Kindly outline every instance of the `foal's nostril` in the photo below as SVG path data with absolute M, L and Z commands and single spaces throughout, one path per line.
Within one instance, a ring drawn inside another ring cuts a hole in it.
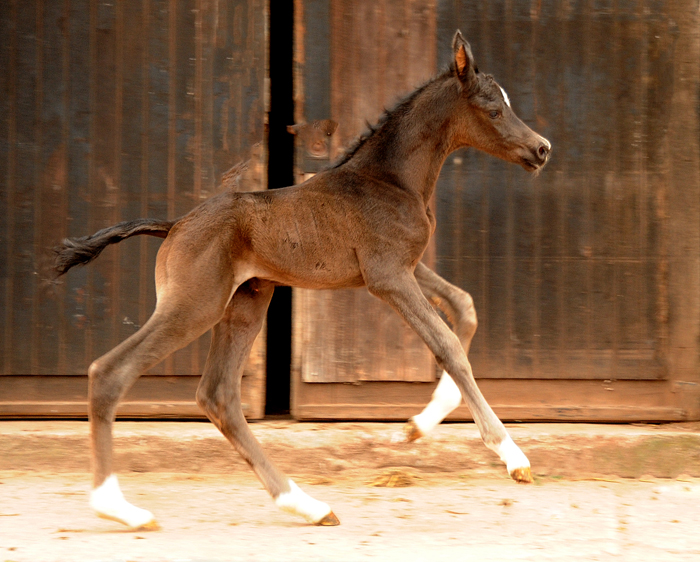
M 550 151 L 550 147 L 545 144 L 541 144 L 538 148 L 537 150 L 537 154 L 542 161 L 544 161 L 547 157 Z

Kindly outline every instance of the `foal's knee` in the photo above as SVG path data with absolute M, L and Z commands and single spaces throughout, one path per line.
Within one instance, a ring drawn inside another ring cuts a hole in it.
M 455 331 L 459 337 L 464 342 L 470 342 L 476 332 L 478 324 L 476 312 L 473 299 L 469 293 L 460 289 L 456 294 L 454 298 L 454 315 Z

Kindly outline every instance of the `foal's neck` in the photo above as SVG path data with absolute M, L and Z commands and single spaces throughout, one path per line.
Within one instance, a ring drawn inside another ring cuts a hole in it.
M 454 105 L 454 99 L 458 94 L 456 88 L 450 88 L 445 77 L 438 77 L 413 94 L 389 113 L 379 127 L 359 148 L 348 164 L 384 181 L 419 194 L 427 205 L 433 193 L 442 166 L 448 154 L 455 149 L 451 109 Z

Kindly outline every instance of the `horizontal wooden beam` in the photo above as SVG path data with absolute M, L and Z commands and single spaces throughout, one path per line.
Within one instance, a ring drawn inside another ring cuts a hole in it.
M 603 407 L 587 406 L 577 407 L 569 405 L 544 405 L 504 406 L 494 405 L 493 409 L 502 421 L 583 421 L 606 422 L 645 422 L 684 421 L 688 419 L 687 411 L 679 408 L 663 407 Z M 387 405 L 365 404 L 315 404 L 311 405 L 300 405 L 295 410 L 295 417 L 300 420 L 354 420 L 358 419 L 369 420 L 405 420 L 421 411 L 425 404 L 398 404 Z M 473 419 L 467 407 L 461 406 L 447 418 L 452 421 L 469 421 Z

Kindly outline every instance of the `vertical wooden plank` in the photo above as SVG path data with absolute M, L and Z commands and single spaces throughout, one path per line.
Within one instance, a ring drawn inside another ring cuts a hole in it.
M 177 46 L 179 38 L 177 24 L 179 14 L 177 0 L 169 0 L 168 5 L 168 98 L 167 106 L 168 110 L 167 170 L 167 219 L 172 220 L 176 218 L 175 198 L 176 188 L 176 170 L 177 148 L 176 140 L 177 134 L 176 130 L 177 122 L 177 70 L 179 61 L 177 57 Z
M 665 4 L 669 17 L 656 49 L 654 63 L 658 74 L 652 82 L 659 98 L 654 101 L 670 100 L 670 108 L 660 108 L 660 113 L 649 112 L 659 125 L 668 117 L 662 142 L 652 151 L 669 156 L 665 161 L 665 169 L 658 187 L 657 204 L 662 258 L 657 275 L 659 285 L 668 287 L 668 298 L 657 313 L 666 321 L 668 332 L 661 335 L 668 338 L 670 365 L 679 379 L 700 383 L 698 343 L 700 336 L 700 261 L 700 211 L 699 190 L 687 187 L 700 185 L 700 167 L 698 163 L 700 152 L 700 125 L 697 112 L 700 71 L 697 62 L 700 58 L 699 13 L 692 1 Z M 688 396 L 689 409 L 699 415 L 697 390 Z M 659 82 L 671 78 L 673 86 L 672 92 Z M 673 62 L 664 66 L 664 60 Z
M 563 345 L 572 350 L 584 350 L 589 347 L 590 325 L 588 313 L 590 288 L 588 260 L 591 255 L 589 208 L 589 174 L 591 166 L 587 159 L 592 139 L 587 124 L 587 117 L 591 110 L 589 92 L 591 20 L 587 12 L 587 3 L 583 2 L 572 7 L 571 19 L 574 23 L 568 26 L 565 48 L 568 55 L 568 64 L 573 71 L 565 73 L 566 91 L 565 108 L 568 137 L 578 139 L 570 149 L 566 142 L 562 148 L 569 170 L 564 210 L 563 253 L 569 258 L 560 278 L 567 310 L 563 323 Z
M 34 118 L 32 123 L 34 130 L 33 165 L 29 175 L 32 181 L 33 200 L 32 237 L 33 245 L 32 257 L 34 262 L 39 254 L 41 239 L 40 233 L 42 220 L 41 190 L 37 188 L 40 182 L 41 156 L 43 142 L 44 124 L 42 117 L 42 112 L 44 101 L 44 44 L 45 40 L 44 31 L 44 5 L 43 0 L 36 0 L 35 9 L 35 51 L 34 70 L 36 78 L 35 87 L 35 105 Z M 38 326 L 40 314 L 39 309 L 39 295 L 36 284 L 33 288 L 29 315 L 31 323 L 31 337 L 29 341 L 30 358 L 29 373 L 38 373 L 39 365 L 39 333 Z M 36 266 L 32 268 L 33 277 L 36 278 Z
M 121 120 L 119 133 L 120 169 L 119 173 L 120 213 L 119 220 L 133 220 L 142 216 L 141 191 L 143 174 L 142 165 L 143 142 L 146 136 L 144 114 L 144 91 L 148 90 L 144 82 L 143 64 L 146 35 L 144 5 L 139 0 L 121 3 L 121 19 L 125 24 L 121 30 L 120 66 L 122 70 L 121 89 Z M 141 254 L 145 241 L 140 238 L 123 241 L 117 248 L 119 276 L 113 281 L 119 285 L 118 311 L 116 317 L 118 329 L 114 339 L 122 341 L 134 333 L 142 325 L 141 304 Z
M 66 198 L 66 149 L 64 136 L 66 115 L 65 96 L 67 85 L 64 71 L 65 39 L 65 6 L 60 2 L 42 2 L 41 7 L 42 34 L 41 62 L 37 62 L 37 72 L 41 74 L 41 94 L 37 100 L 37 122 L 42 124 L 38 134 L 41 143 L 37 148 L 37 183 L 35 187 L 35 270 L 38 281 L 33 304 L 33 374 L 51 375 L 61 373 L 61 343 L 66 334 L 60 325 L 61 313 L 59 290 L 44 277 L 47 265 L 51 257 L 49 250 L 55 242 L 65 223 L 64 205 Z
M 39 94 L 36 64 L 37 56 L 37 2 L 21 2 L 17 5 L 16 36 L 17 61 L 16 66 L 16 127 L 15 178 L 13 182 L 12 206 L 8 211 L 12 215 L 11 250 L 9 257 L 13 262 L 10 302 L 14 310 L 11 321 L 11 352 L 13 357 L 11 365 L 13 373 L 32 374 L 32 313 L 35 289 L 34 260 L 34 187 L 36 180 L 38 146 L 36 116 Z
M 115 141 L 116 47 L 115 8 L 113 4 L 95 1 L 91 7 L 92 14 L 91 29 L 91 89 L 90 104 L 91 110 L 90 145 L 90 227 L 87 232 L 93 232 L 113 224 L 119 202 L 119 186 L 115 179 Z M 112 300 L 113 295 L 114 271 L 117 267 L 115 248 L 110 248 L 89 269 L 91 284 L 89 295 L 90 345 L 87 352 L 86 364 L 107 352 L 114 344 L 112 316 L 115 304 Z
M 640 299 L 647 299 L 643 292 L 640 262 L 641 256 L 641 242 L 639 226 L 641 222 L 640 188 L 643 164 L 637 156 L 641 151 L 641 140 L 640 127 L 645 106 L 640 96 L 643 74 L 641 66 L 644 52 L 643 39 L 644 27 L 641 20 L 643 14 L 629 8 L 616 16 L 619 21 L 619 81 L 617 98 L 621 109 L 630 108 L 626 111 L 618 112 L 616 128 L 620 192 L 616 194 L 617 235 L 616 277 L 617 283 L 616 304 L 615 346 L 618 356 L 626 349 L 635 348 L 634 342 L 641 346 L 644 340 L 640 312 Z
M 176 57 L 178 62 L 175 79 L 177 96 L 175 110 L 177 133 L 176 145 L 177 160 L 175 168 L 176 184 L 175 217 L 181 216 L 191 210 L 195 206 L 194 183 L 195 116 L 195 70 L 196 64 L 195 53 L 197 0 L 178 0 L 177 28 L 175 32 L 177 37 Z
M 644 238 L 647 245 L 647 255 L 652 258 L 647 268 L 652 294 L 654 298 L 652 307 L 648 304 L 647 313 L 654 322 L 652 330 L 654 340 L 659 342 L 661 359 L 673 364 L 669 352 L 671 327 L 669 306 L 673 291 L 670 282 L 671 273 L 669 269 L 671 233 L 669 202 L 672 175 L 671 140 L 668 133 L 671 129 L 670 121 L 673 114 L 673 105 L 667 102 L 673 98 L 677 43 L 682 39 L 673 19 L 649 20 L 649 43 L 647 47 L 648 73 L 644 87 L 648 107 L 643 135 L 646 141 L 643 152 L 649 187 L 645 203 L 648 219 Z
M 0 124 L 2 137 L 0 141 L 3 157 L 0 163 L 0 177 L 5 187 L 0 194 L 0 205 L 4 211 L 0 215 L 0 230 L 3 239 L 0 245 L 0 297 L 2 304 L 2 317 L 4 325 L 0 333 L 0 347 L 3 353 L 0 362 L 1 374 L 11 374 L 13 369 L 12 363 L 14 314 L 12 295 L 13 291 L 14 261 L 14 216 L 16 180 L 17 90 L 17 0 L 11 0 L 0 5 L 0 23 L 3 40 L 0 46 L 0 65 L 7 71 L 0 73 L 0 89 L 8 94 L 0 98 Z
M 587 330 L 589 352 L 613 349 L 614 329 L 616 282 L 612 260 L 615 249 L 614 197 L 612 190 L 615 186 L 617 147 L 607 112 L 616 106 L 615 96 L 616 92 L 615 82 L 611 85 L 606 72 L 602 70 L 602 65 L 616 67 L 618 52 L 617 28 L 609 2 L 601 2 L 596 9 L 592 8 L 592 23 L 591 34 L 587 39 L 590 52 L 589 68 L 587 69 L 589 106 L 587 133 L 589 146 L 587 194 L 589 198 L 587 211 L 591 245 L 584 249 L 589 266 Z
M 538 183 L 542 186 L 540 202 L 540 228 L 541 262 L 539 274 L 540 291 L 537 306 L 539 313 L 539 369 L 551 375 L 563 371 L 562 358 L 565 347 L 564 333 L 566 304 L 563 282 L 568 264 L 564 251 L 567 196 L 567 158 L 553 158 L 548 165 L 547 173 L 538 178 Z M 557 147 L 563 144 L 562 150 L 567 152 L 569 143 L 558 141 L 570 137 L 566 118 L 565 101 L 568 94 L 566 80 L 559 79 L 561 69 L 565 67 L 566 43 L 572 19 L 564 6 L 550 4 L 533 13 L 539 29 L 535 41 L 533 56 L 537 58 L 535 82 L 536 100 L 536 113 L 534 118 L 537 129 Z
M 91 233 L 97 230 L 95 218 L 96 213 L 95 200 L 96 187 L 95 160 L 95 150 L 96 100 L 97 46 L 97 10 L 99 0 L 88 0 L 88 25 L 87 30 L 88 52 L 87 63 L 88 87 L 86 99 L 88 111 L 87 128 L 87 138 L 88 150 L 86 156 L 86 187 L 85 200 L 87 204 L 85 218 L 87 226 L 86 231 Z M 96 273 L 94 268 L 87 268 L 84 290 L 85 334 L 82 363 L 86 365 L 95 359 L 94 348 L 93 316 L 96 304 L 93 297 Z
M 338 53 L 331 53 L 331 46 L 330 34 L 332 29 L 342 33 L 349 28 L 337 24 L 338 20 L 342 20 L 347 17 L 350 7 L 346 1 L 331 2 L 328 0 L 307 0 L 303 2 L 305 12 L 314 16 L 304 18 L 304 57 L 305 61 L 304 100 L 304 117 L 310 121 L 318 119 L 327 119 L 331 112 L 331 61 L 334 68 L 344 61 L 338 59 Z M 346 49 L 344 54 L 349 54 L 353 49 Z
M 70 44 L 71 40 L 69 18 L 71 0 L 63 0 L 63 15 L 60 25 L 62 34 L 64 39 L 62 47 L 62 67 L 63 93 L 61 103 L 62 124 L 61 129 L 61 135 L 62 153 L 60 157 L 63 187 L 60 206 L 60 217 L 69 217 L 70 187 L 68 183 L 69 159 L 68 145 L 70 138 Z M 58 320 L 59 332 L 58 373 L 68 373 L 67 360 L 68 336 L 69 324 L 66 317 L 66 295 L 65 283 L 56 289 L 55 293 L 58 300 Z M 68 229 L 67 221 L 63 220 L 56 232 L 62 240 L 67 234 Z
M 200 79 L 201 93 L 201 173 L 200 202 L 214 193 L 216 175 L 214 169 L 213 151 L 214 147 L 214 87 L 213 78 L 215 51 L 215 27 L 218 16 L 218 3 L 214 0 L 203 0 L 202 4 L 201 27 L 201 75 Z

